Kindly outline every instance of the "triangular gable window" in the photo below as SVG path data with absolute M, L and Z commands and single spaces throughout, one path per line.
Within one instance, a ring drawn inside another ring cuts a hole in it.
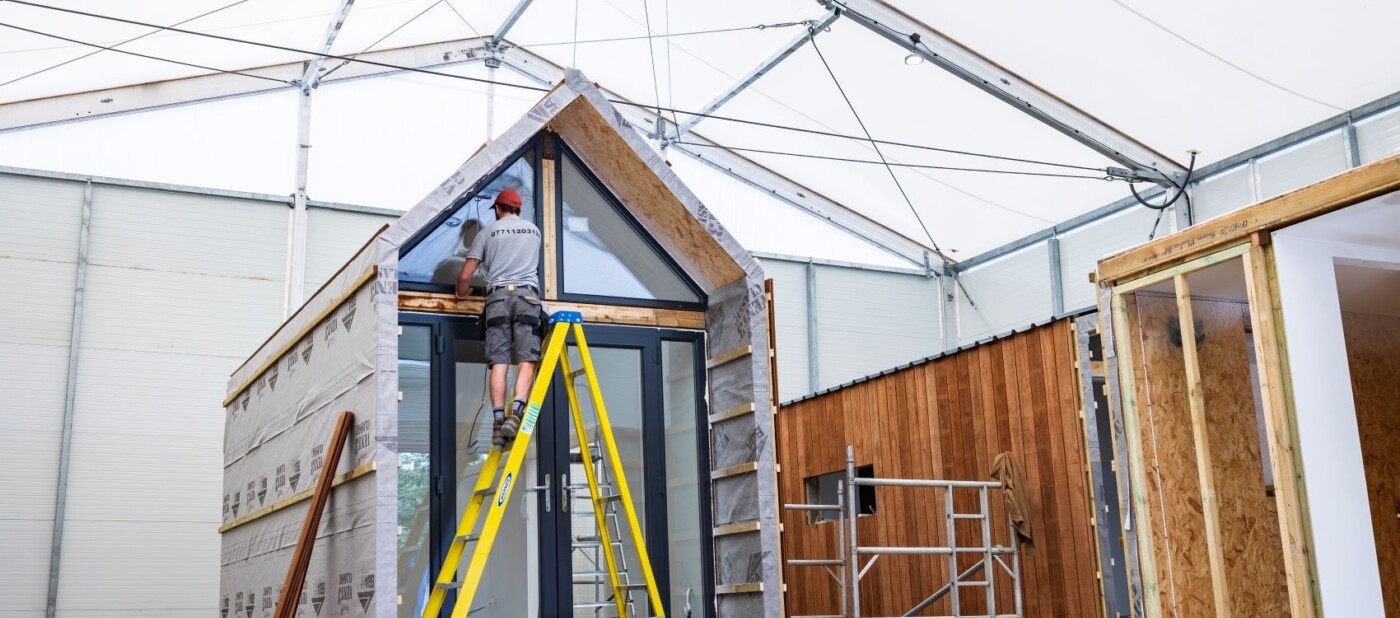
M 404 282 L 450 286 L 454 285 L 468 249 L 479 231 L 495 220 L 491 207 L 497 194 L 504 189 L 513 189 L 520 193 L 523 202 L 521 218 L 538 223 L 536 216 L 536 175 L 535 150 L 527 150 L 475 195 L 462 203 L 424 237 L 401 256 L 399 264 L 399 279 Z M 484 286 L 483 271 L 479 270 L 474 285 Z
M 701 302 L 700 293 L 668 257 L 657 248 L 614 198 L 571 153 L 561 148 L 565 156 L 559 156 L 560 213 L 559 220 L 561 290 L 564 296 L 582 300 L 629 299 L 670 304 L 691 304 Z

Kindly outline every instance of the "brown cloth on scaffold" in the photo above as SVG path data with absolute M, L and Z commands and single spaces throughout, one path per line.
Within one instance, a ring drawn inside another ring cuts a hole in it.
M 1003 452 L 995 457 L 991 470 L 991 478 L 1002 483 L 1004 487 L 1003 496 L 1008 515 L 1020 541 L 1028 545 L 1033 545 L 1032 538 L 1031 513 L 1029 498 L 1026 492 L 1024 470 L 1009 452 Z

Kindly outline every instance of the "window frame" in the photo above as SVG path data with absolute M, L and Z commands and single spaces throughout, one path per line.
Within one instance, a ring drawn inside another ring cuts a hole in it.
M 542 190 L 543 180 L 544 140 L 537 134 L 507 157 L 493 170 L 457 195 L 451 204 L 420 229 L 398 249 L 400 261 L 450 218 L 467 205 L 467 202 L 496 180 L 521 158 L 533 149 L 531 160 L 534 188 L 533 192 L 534 216 L 532 222 L 538 227 L 542 226 L 543 210 Z M 451 285 L 403 280 L 400 275 L 398 282 L 400 290 L 436 293 L 452 293 L 456 290 Z M 542 250 L 538 276 L 543 282 L 545 256 Z
M 587 164 L 561 139 L 555 139 L 556 164 L 554 168 L 555 218 L 553 233 L 556 239 L 554 254 L 557 275 L 558 300 L 594 304 L 656 308 L 704 310 L 707 305 L 707 295 L 680 267 L 618 199 L 597 177 Z M 597 191 L 634 233 L 640 237 L 659 259 L 696 297 L 697 301 L 679 301 L 590 294 L 570 293 L 566 291 L 566 266 L 564 260 L 564 193 L 563 158 L 568 158 L 580 171 L 583 178 Z

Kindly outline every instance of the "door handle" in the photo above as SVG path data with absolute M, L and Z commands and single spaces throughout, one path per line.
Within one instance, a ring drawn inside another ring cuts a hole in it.
M 546 513 L 551 512 L 551 474 L 545 474 L 544 479 L 544 484 L 542 485 L 526 488 L 527 490 L 539 493 L 543 496 L 544 504 L 544 509 Z
M 573 494 L 573 489 L 569 484 L 567 474 L 561 474 L 561 498 L 561 512 L 567 513 L 569 512 Z

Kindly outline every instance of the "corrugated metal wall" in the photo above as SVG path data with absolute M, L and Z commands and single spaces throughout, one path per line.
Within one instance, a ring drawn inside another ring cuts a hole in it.
M 94 183 L 88 265 L 78 366 L 58 606 L 58 616 L 212 616 L 217 602 L 223 411 L 220 407 L 228 375 L 282 319 L 289 207 L 283 203 Z M 84 182 L 0 173 L 0 353 L 0 449 L 10 471 L 0 477 L 0 582 L 0 617 L 41 617 L 45 612 Z M 308 287 L 314 290 L 389 217 L 376 214 L 313 209 L 309 212 Z

